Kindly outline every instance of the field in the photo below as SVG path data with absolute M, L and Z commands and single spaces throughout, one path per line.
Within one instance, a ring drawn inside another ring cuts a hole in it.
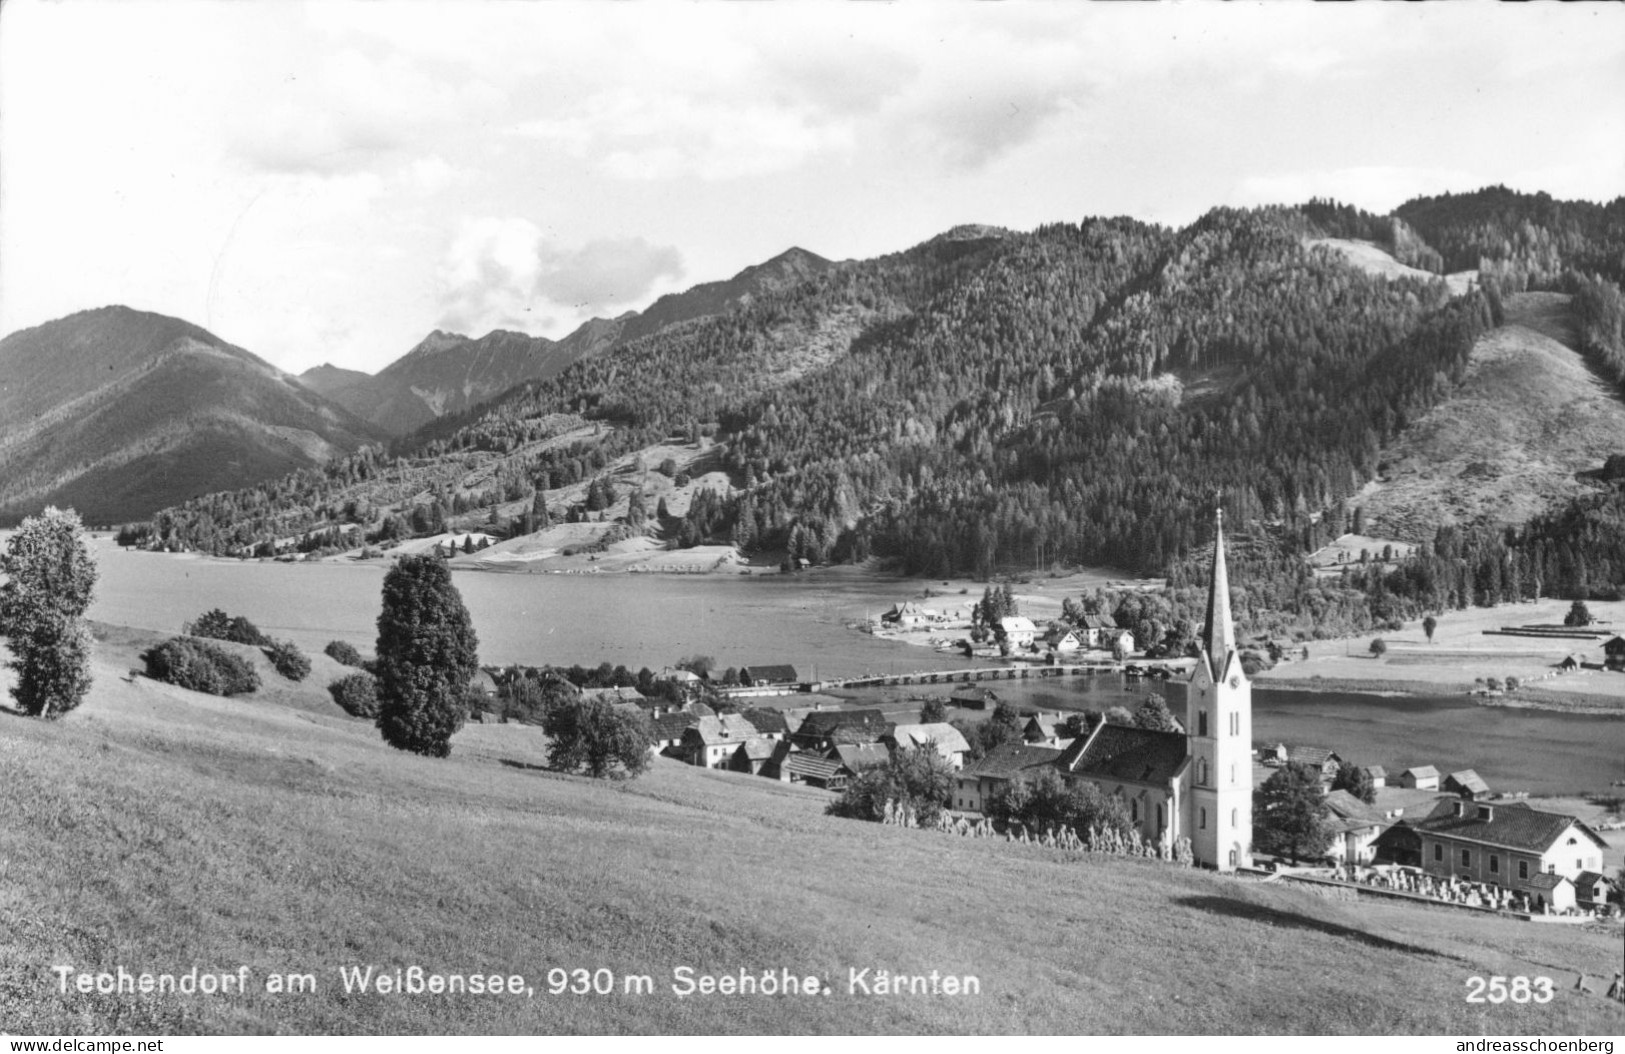
M 470 726 L 456 736 L 449 760 L 400 755 L 324 701 L 321 664 L 308 688 L 277 681 L 270 698 L 216 699 L 122 676 L 150 634 L 101 629 L 94 690 L 84 707 L 53 724 L 0 712 L 0 770 L 6 774 L 7 822 L 0 826 L 0 1021 L 10 1033 L 1064 1032 L 1069 1033 L 1620 1033 L 1625 1010 L 1569 991 L 1580 971 L 1595 980 L 1618 963 L 1618 931 L 1547 928 L 1402 906 L 1336 903 L 1296 889 L 1135 862 L 825 818 L 823 793 L 661 761 L 636 782 L 597 783 L 544 771 L 542 737 L 522 726 Z M 524 974 L 536 996 L 345 994 L 338 969 L 363 965 Z M 86 995 L 58 991 L 56 964 L 87 971 L 250 971 L 246 995 Z M 675 996 L 668 987 L 675 966 L 722 973 L 786 969 L 828 979 L 830 996 Z M 977 976 L 979 995 L 869 997 L 848 991 L 849 969 Z M 1558 992 L 1550 1005 L 1470 1005 L 1463 1001 L 1469 976 L 1550 975 Z M 654 979 L 646 994 L 548 995 L 551 967 L 602 969 Z M 314 974 L 315 992 L 269 995 L 262 984 L 271 973 Z

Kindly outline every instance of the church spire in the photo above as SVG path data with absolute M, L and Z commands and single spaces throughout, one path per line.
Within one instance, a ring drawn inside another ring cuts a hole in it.
M 1228 656 L 1235 650 L 1236 644 L 1230 609 L 1229 589 L 1222 526 L 1222 509 L 1215 509 L 1215 546 L 1211 582 L 1203 644 L 1214 678 L 1221 677 Z

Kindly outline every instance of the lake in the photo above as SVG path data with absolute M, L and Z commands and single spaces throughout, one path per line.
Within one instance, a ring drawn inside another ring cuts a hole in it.
M 621 664 L 658 670 L 694 653 L 713 656 L 720 667 L 791 663 L 806 678 L 965 667 L 968 660 L 853 632 L 845 623 L 877 616 L 898 601 L 918 594 L 924 583 L 914 580 L 858 579 L 850 575 L 565 575 L 466 571 L 452 575 L 475 624 L 482 664 Z M 239 562 L 126 551 L 100 540 L 96 546 L 101 575 L 90 619 L 178 633 L 182 624 L 214 606 L 248 618 L 265 631 L 316 651 L 335 638 L 370 652 L 376 638 L 384 564 Z
M 820 572 L 799 576 L 530 575 L 470 571 L 453 573 L 480 638 L 480 661 L 489 664 L 617 664 L 658 669 L 691 654 L 711 655 L 721 667 L 790 662 L 806 678 L 968 667 L 969 660 L 868 636 L 847 627 L 920 592 L 927 582 Z M 1416 764 L 1434 764 L 1444 772 L 1473 766 L 1495 788 L 1548 793 L 1599 788 L 1625 776 L 1625 719 L 1475 705 L 1460 697 L 1394 698 L 1356 693 L 1271 691 L 1254 688 L 1254 739 L 1329 746 L 1351 762 L 1384 764 L 1392 773 Z M 246 563 L 123 551 L 103 540 L 96 543 L 101 576 L 90 618 L 170 632 L 213 606 L 246 616 L 268 633 L 314 651 L 337 638 L 368 652 L 374 644 L 384 565 Z M 1159 682 L 1128 683 L 1112 676 L 989 684 L 1020 706 L 1098 709 L 1134 704 Z

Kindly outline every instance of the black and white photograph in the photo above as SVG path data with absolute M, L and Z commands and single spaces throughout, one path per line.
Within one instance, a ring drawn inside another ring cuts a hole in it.
M 1095 1036 L 1109 1053 L 1151 1037 L 1382 1037 L 1402 1050 L 1615 1052 L 1625 1008 L 1625 3 L 973 2 L 6 0 L 0 4 L 0 1051 L 204 1051 L 193 1037 L 494 1037 L 711 1036 Z

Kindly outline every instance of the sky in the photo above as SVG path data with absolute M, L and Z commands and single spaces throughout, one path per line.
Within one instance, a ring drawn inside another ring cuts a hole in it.
M 1411 197 L 1494 185 L 1604 202 L 1625 193 L 1625 4 L 1080 3 L 586 2 L 8 0 L 0 9 L 0 335 L 113 302 L 188 319 L 294 373 L 324 362 L 375 373 L 437 328 L 478 336 L 497 328 L 560 339 L 586 319 L 640 309 L 662 294 L 730 276 L 794 246 L 840 260 L 901 250 L 964 222 L 1018 228 L 1112 214 L 1182 226 L 1214 206 L 1295 203 L 1320 195 L 1385 213 Z

